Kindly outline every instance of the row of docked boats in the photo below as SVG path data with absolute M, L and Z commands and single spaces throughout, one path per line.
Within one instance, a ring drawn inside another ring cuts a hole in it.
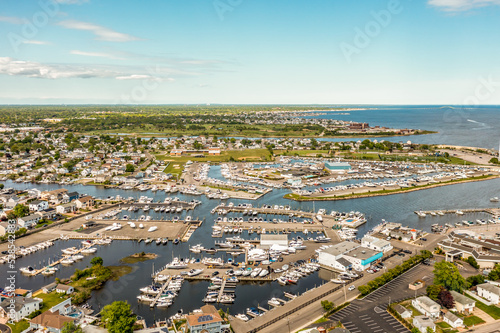
M 141 295 L 137 296 L 137 299 L 139 302 L 148 303 L 152 306 L 155 306 L 159 308 L 166 308 L 173 304 L 174 299 L 178 294 L 182 286 L 184 280 L 182 276 L 175 276 L 171 277 L 167 276 L 163 276 L 166 282 L 163 285 L 156 282 L 146 287 L 140 288 Z
M 287 264 L 283 265 L 281 269 L 276 269 L 275 272 L 278 273 L 283 273 L 275 279 L 280 285 L 296 284 L 300 278 L 304 277 L 316 271 L 320 268 L 319 264 L 315 263 L 306 263 L 302 265 L 297 267 L 291 267 Z
M 45 249 L 54 245 L 55 244 L 51 241 L 46 241 L 27 247 L 19 247 L 15 252 L 13 255 L 17 258 L 19 258 L 39 251 Z M 5 251 L 1 253 L 5 255 L 5 256 L 0 258 L 0 264 L 7 263 L 9 260 L 9 251 Z

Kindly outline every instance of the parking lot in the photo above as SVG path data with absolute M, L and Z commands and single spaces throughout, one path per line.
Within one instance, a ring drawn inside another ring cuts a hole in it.
M 386 311 L 389 302 L 393 303 L 416 296 L 425 295 L 425 288 L 415 291 L 409 289 L 408 285 L 418 279 L 424 280 L 427 285 L 433 283 L 432 266 L 427 266 L 420 264 L 413 268 L 367 296 L 363 299 L 355 300 L 347 307 L 332 315 L 329 319 L 342 322 L 343 325 L 353 333 L 359 333 L 372 332 L 377 333 L 410 332 Z M 390 259 L 400 258 L 397 256 Z

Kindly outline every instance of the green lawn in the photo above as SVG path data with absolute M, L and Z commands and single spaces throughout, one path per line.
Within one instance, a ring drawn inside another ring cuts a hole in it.
M 156 155 L 157 159 L 169 161 L 173 162 L 184 163 L 188 161 L 215 162 L 227 162 L 231 160 L 231 158 L 236 161 L 270 161 L 269 151 L 266 149 L 245 149 L 243 150 L 238 150 L 222 151 L 221 155 L 215 156 L 210 156 L 206 155 L 203 157 L 194 157 L 190 155 L 176 156 L 171 156 L 167 153 L 168 154 L 162 154 Z
M 184 169 L 185 163 L 182 163 L 170 162 L 164 170 L 163 172 L 167 174 L 170 173 L 174 176 L 176 177 L 180 177 Z
M 410 304 L 411 305 L 406 306 L 408 309 L 412 311 L 412 317 L 419 316 L 423 314 L 421 313 L 415 308 Z
M 35 226 L 35 228 L 41 228 L 45 225 L 47 225 L 47 226 L 55 222 L 51 220 L 48 220 L 43 223 L 40 223 Z
M 320 318 L 313 323 L 322 323 L 328 321 L 328 319 L 324 317 L 322 317 Z
M 439 322 L 438 322 L 435 324 L 442 328 L 452 328 L 450 327 L 452 326 L 447 323 L 443 321 Z
M 464 324 L 469 327 L 475 325 L 481 324 L 485 322 L 484 320 L 476 316 L 473 315 L 468 317 L 463 318 L 464 320 Z
M 67 296 L 59 293 L 52 292 L 48 294 L 42 293 L 39 294 L 35 297 L 42 299 L 43 301 L 43 305 L 41 309 L 39 309 L 43 312 L 44 312 L 68 298 Z
M 28 321 L 23 319 L 14 325 L 12 324 L 8 324 L 12 331 L 12 333 L 19 333 L 25 330 L 29 327 L 29 323 Z
M 476 301 L 476 307 L 477 307 L 488 314 L 489 315 L 495 320 L 500 319 L 500 308 L 496 306 L 493 305 L 489 306 L 466 294 L 464 295 Z

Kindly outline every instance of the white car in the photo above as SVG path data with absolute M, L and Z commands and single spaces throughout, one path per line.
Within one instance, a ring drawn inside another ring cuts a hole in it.
M 356 288 L 354 287 L 356 286 L 352 285 L 347 289 L 350 291 L 354 290 Z

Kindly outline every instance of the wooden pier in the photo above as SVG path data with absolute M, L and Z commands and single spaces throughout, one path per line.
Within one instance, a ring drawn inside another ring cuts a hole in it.
M 222 285 L 221 285 L 217 299 L 217 303 L 219 303 L 220 302 L 222 297 L 224 294 L 224 290 L 226 283 L 226 279 L 228 279 L 224 276 L 223 278 Z
M 31 276 L 35 276 L 42 273 L 45 270 L 50 267 L 56 266 L 57 265 L 61 263 L 61 261 L 65 260 L 67 258 L 77 254 L 80 254 L 82 251 L 91 247 L 96 244 L 90 244 L 92 245 L 84 246 L 75 252 L 71 254 L 63 254 L 62 258 L 45 266 L 42 268 L 30 274 Z
M 151 308 L 154 308 L 158 300 L 161 296 L 170 283 L 172 279 L 173 278 L 169 277 L 166 282 L 162 285 L 162 288 L 161 288 L 159 293 L 156 295 L 154 300 L 150 305 Z
M 434 216 L 440 216 L 440 214 L 438 213 L 449 214 L 457 214 L 457 212 L 462 212 L 463 214 L 470 213 L 486 213 L 491 215 L 495 215 L 495 209 L 493 208 L 474 208 L 470 209 L 460 209 L 446 210 L 442 210 L 416 211 L 413 213 L 417 214 L 421 212 L 427 215 Z

